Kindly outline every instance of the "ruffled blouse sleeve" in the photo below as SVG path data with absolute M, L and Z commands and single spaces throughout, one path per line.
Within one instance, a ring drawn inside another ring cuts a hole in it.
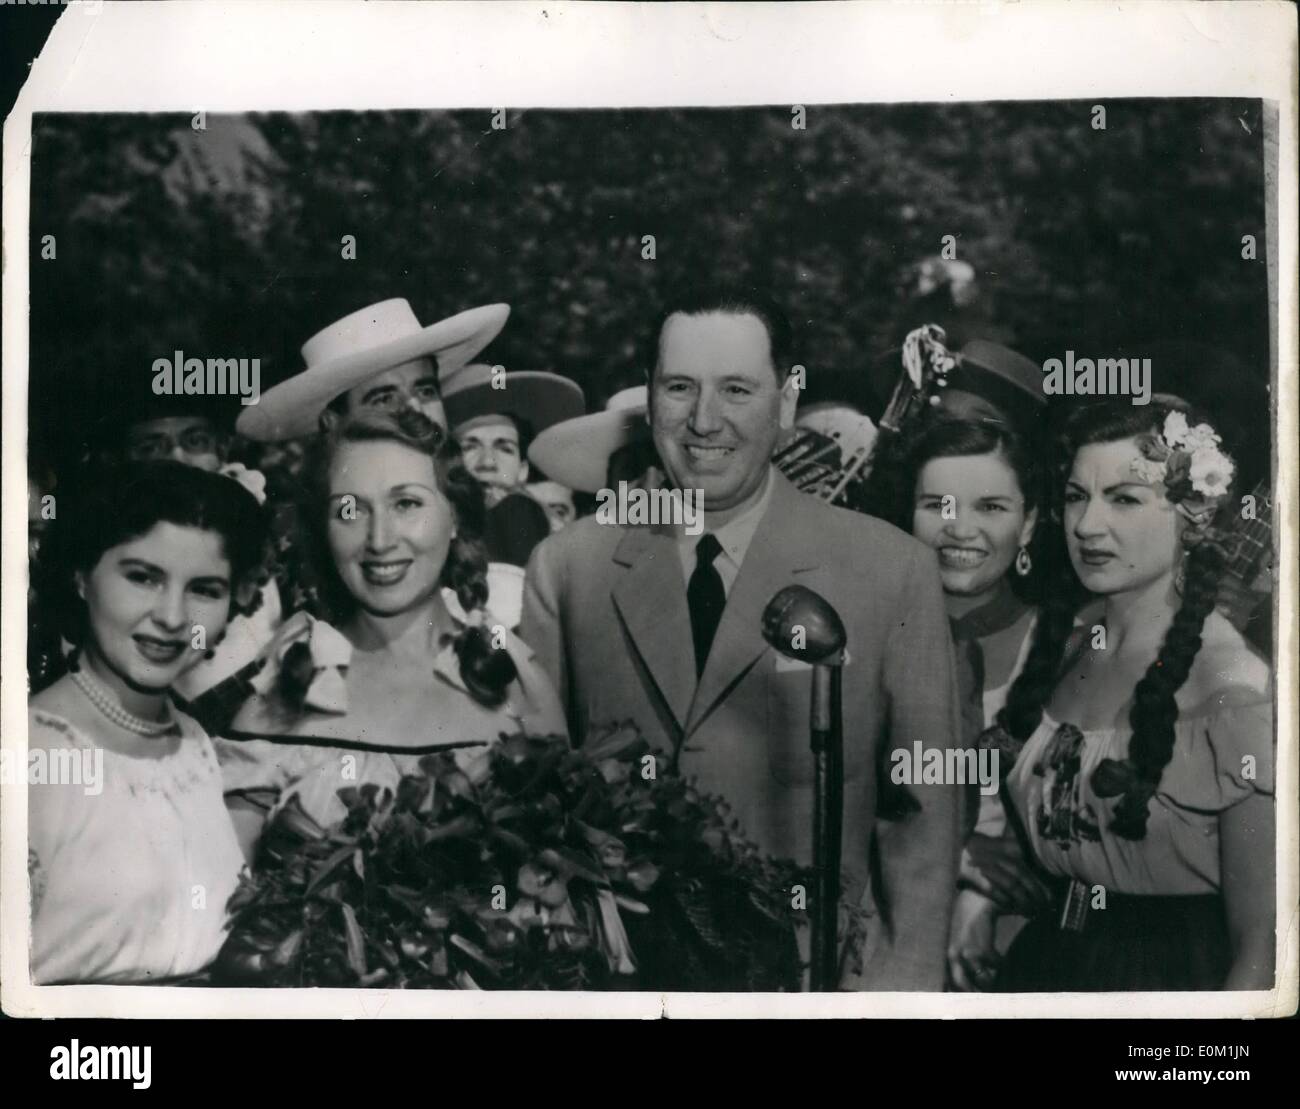
M 1205 812 L 1220 812 L 1257 793 L 1273 795 L 1275 787 L 1274 725 L 1272 700 L 1254 700 L 1244 703 L 1225 697 L 1226 702 L 1211 712 L 1177 722 L 1174 754 L 1161 781 L 1159 792 L 1178 807 Z
M 351 645 L 342 634 L 327 623 L 300 611 L 283 622 L 264 654 L 264 666 L 252 683 L 255 692 L 240 708 L 231 726 L 235 736 L 213 739 L 221 767 L 225 793 L 284 790 L 303 774 L 304 752 L 292 743 L 279 743 L 254 737 L 288 735 L 302 714 L 286 705 L 279 691 L 279 674 L 291 649 L 305 650 L 311 664 L 311 675 L 304 699 L 305 707 L 316 712 L 342 715 L 347 713 L 346 671 L 351 658 Z

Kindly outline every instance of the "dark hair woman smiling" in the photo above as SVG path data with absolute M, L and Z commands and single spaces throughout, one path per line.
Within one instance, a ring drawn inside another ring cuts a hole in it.
M 196 722 L 173 707 L 169 693 L 178 676 L 221 637 L 236 597 L 251 580 L 264 541 L 261 514 L 252 495 L 228 478 L 169 461 L 104 470 L 84 482 L 69 482 L 41 554 L 42 596 L 48 598 L 64 638 L 76 646 L 69 673 L 34 697 L 29 708 L 29 751 L 44 756 L 51 773 L 29 787 L 29 863 L 33 905 L 31 963 L 34 982 L 157 982 L 195 973 L 215 957 L 223 937 L 226 902 L 235 888 L 242 860 L 229 816 L 224 809 L 219 768 L 209 739 Z M 54 767 L 81 767 L 73 781 L 55 781 Z

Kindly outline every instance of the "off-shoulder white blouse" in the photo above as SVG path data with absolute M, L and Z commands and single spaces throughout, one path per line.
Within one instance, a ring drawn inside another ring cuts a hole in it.
M 1113 730 L 1084 731 L 1046 717 L 1027 740 L 1009 776 L 1008 789 L 1035 852 L 1050 872 L 1125 893 L 1175 895 L 1214 893 L 1221 889 L 1218 814 L 1255 793 L 1272 795 L 1274 788 L 1274 734 L 1272 702 L 1263 698 L 1257 702 L 1230 705 L 1176 722 L 1173 753 L 1150 805 L 1146 837 L 1140 840 L 1123 839 L 1109 828 L 1117 798 L 1102 799 L 1092 790 L 1092 773 L 1104 758 L 1121 760 L 1127 757 L 1130 732 Z
M 430 716 L 420 734 L 401 737 L 399 744 L 360 738 L 348 719 L 349 645 L 339 632 L 321 621 L 308 621 L 314 659 L 322 661 L 303 712 L 288 710 L 276 689 L 274 658 L 258 682 L 262 691 L 243 705 L 233 723 L 234 736 L 214 739 L 227 794 L 271 791 L 275 810 L 295 799 L 318 824 L 327 827 L 346 816 L 346 808 L 337 796 L 339 790 L 369 783 L 395 789 L 402 776 L 416 772 L 419 760 L 433 749 L 449 749 L 467 770 L 504 734 L 554 735 L 567 733 L 563 712 L 554 690 L 529 649 L 517 637 L 505 632 L 505 645 L 519 673 L 501 706 L 487 707 L 474 699 L 463 681 L 454 647 L 449 643 L 430 658 L 429 682 L 441 693 L 437 713 Z

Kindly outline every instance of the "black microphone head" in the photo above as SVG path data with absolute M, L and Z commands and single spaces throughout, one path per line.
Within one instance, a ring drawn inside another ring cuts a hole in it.
M 762 616 L 762 629 L 765 640 L 786 657 L 805 662 L 838 664 L 847 640 L 845 628 L 836 610 L 820 595 L 803 586 L 793 585 L 781 589 L 769 602 Z

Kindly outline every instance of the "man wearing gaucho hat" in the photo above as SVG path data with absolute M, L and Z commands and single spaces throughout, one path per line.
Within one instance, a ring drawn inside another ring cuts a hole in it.
M 264 443 L 296 438 L 331 429 L 343 417 L 358 411 L 391 412 L 412 407 L 446 430 L 448 424 L 443 395 L 445 383 L 465 367 L 504 327 L 510 306 L 500 303 L 473 308 L 428 326 L 421 325 L 406 299 L 394 298 L 363 308 L 324 328 L 301 347 L 307 369 L 263 393 L 259 404 L 245 408 L 236 424 L 238 433 Z M 487 572 L 493 613 L 514 623 L 517 619 L 518 596 L 522 589 L 522 571 L 493 560 Z
M 447 424 L 441 396 L 440 377 L 464 366 L 499 334 L 509 314 L 509 305 L 495 304 L 474 308 L 428 326 L 421 326 L 407 300 L 395 297 L 353 312 L 315 334 L 301 347 L 306 370 L 264 392 L 258 404 L 244 408 L 235 427 L 240 434 L 255 441 L 272 442 L 303 437 L 329 428 L 344 415 L 359 410 L 390 411 L 412 406 L 445 429 Z
M 483 487 L 489 508 L 484 538 L 491 561 L 523 567 L 536 544 L 552 531 L 544 509 L 524 490 L 529 477 L 528 451 L 533 434 L 583 414 L 585 404 L 581 389 L 573 381 L 552 373 L 533 371 L 506 372 L 503 367 L 475 364 L 444 374 L 442 381 L 446 410 L 451 432 L 461 449 L 465 465 Z

